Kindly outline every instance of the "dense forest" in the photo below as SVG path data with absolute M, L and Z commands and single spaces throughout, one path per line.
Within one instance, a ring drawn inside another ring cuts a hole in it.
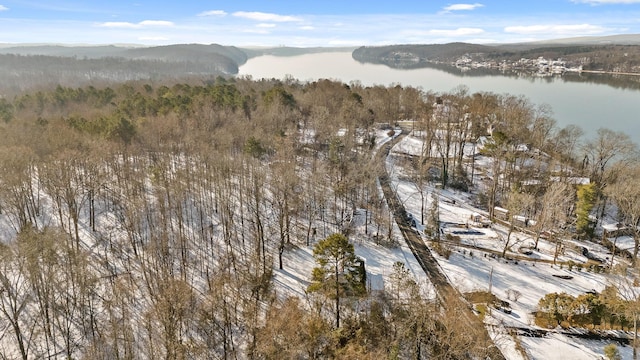
M 494 179 L 504 178 L 477 197 L 486 210 L 507 203 L 513 189 L 525 179 L 549 180 L 553 176 L 589 176 L 597 183 L 598 205 L 604 207 L 607 199 L 623 199 L 611 185 L 626 179 L 624 167 L 636 160 L 635 147 L 625 135 L 601 129 L 597 139 L 582 139 L 579 127 L 558 128 L 544 107 L 538 107 L 521 97 L 483 93 L 469 94 L 463 87 L 451 93 L 437 94 L 408 87 L 366 87 L 325 80 L 310 82 L 217 78 L 209 80 L 151 83 L 136 80 L 115 86 L 58 87 L 22 93 L 0 99 L 0 223 L 0 351 L 7 358 L 197 358 L 220 359 L 258 358 L 449 359 L 484 358 L 487 343 L 471 329 L 460 329 L 460 304 L 440 304 L 425 297 L 400 263 L 392 271 L 393 282 L 381 293 L 371 294 L 358 284 L 357 267 L 340 269 L 330 256 L 335 248 L 353 263 L 352 249 L 339 234 L 348 234 L 349 220 L 357 209 L 365 209 L 371 243 L 396 246 L 391 230 L 393 219 L 376 186 L 381 166 L 374 156 L 376 134 L 391 129 L 397 119 L 410 119 L 431 145 L 414 165 L 416 179 L 462 189 L 472 188 L 462 152 L 464 145 L 492 132 L 495 141 L 485 150 L 498 159 Z M 292 249 L 313 246 L 319 267 L 308 273 L 312 281 L 305 298 L 288 297 L 272 285 L 273 270 L 290 266 L 282 255 Z M 531 211 L 557 218 L 542 202 L 545 186 L 532 189 L 539 202 Z M 544 156 L 551 165 L 520 166 L 527 160 Z M 514 150 L 525 143 L 538 152 L 525 153 Z M 580 236 L 590 236 L 587 221 Z

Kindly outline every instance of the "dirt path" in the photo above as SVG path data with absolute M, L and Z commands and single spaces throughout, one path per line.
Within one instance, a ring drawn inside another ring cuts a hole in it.
M 464 313 L 463 319 L 467 323 L 460 327 L 461 331 L 476 331 L 477 338 L 485 343 L 490 358 L 496 360 L 506 359 L 492 341 L 483 322 L 476 316 L 471 307 L 463 298 L 461 294 L 451 285 L 434 257 L 418 233 L 407 223 L 406 210 L 392 189 L 389 176 L 386 170 L 385 161 L 393 145 L 406 135 L 400 135 L 380 149 L 378 153 L 379 162 L 382 166 L 379 179 L 385 198 L 389 207 L 394 214 L 397 223 L 407 244 L 434 287 L 438 301 L 445 307 L 455 306 L 456 310 Z

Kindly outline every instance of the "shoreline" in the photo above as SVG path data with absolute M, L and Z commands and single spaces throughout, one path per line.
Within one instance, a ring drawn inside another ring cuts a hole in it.
M 616 75 L 635 76 L 640 76 L 640 73 L 619 72 L 593 70 L 580 70 L 579 73 L 590 73 L 597 74 Z

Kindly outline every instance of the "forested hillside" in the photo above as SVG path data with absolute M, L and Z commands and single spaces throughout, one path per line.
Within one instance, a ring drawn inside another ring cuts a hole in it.
M 0 353 L 9 358 L 62 357 L 96 359 L 131 358 L 433 358 L 465 358 L 486 354 L 488 344 L 460 325 L 461 313 L 451 303 L 444 307 L 424 296 L 401 262 L 387 271 L 392 280 L 377 292 L 368 292 L 349 245 L 338 234 L 349 234 L 355 213 L 364 218 L 362 244 L 392 247 L 399 245 L 392 232 L 394 220 L 377 185 L 381 165 L 375 156 L 376 138 L 390 130 L 396 119 L 415 119 L 414 126 L 431 144 L 413 164 L 416 183 L 437 182 L 446 188 L 469 189 L 470 184 L 462 149 L 492 128 L 496 145 L 486 148 L 498 161 L 494 179 L 505 179 L 478 196 L 479 206 L 490 209 L 508 197 L 510 186 L 534 177 L 541 181 L 572 167 L 581 132 L 576 128 L 558 129 L 543 108 L 533 106 L 525 99 L 509 95 L 456 93 L 434 94 L 412 88 L 350 85 L 327 80 L 305 83 L 294 81 L 227 79 L 220 77 L 211 82 L 187 81 L 158 83 L 130 82 L 116 86 L 54 87 L 0 99 L 0 299 Z M 285 272 L 295 264 L 286 263 L 286 253 L 311 248 L 319 266 L 297 282 L 310 285 L 299 298 L 273 284 L 274 270 Z M 602 179 L 626 138 L 603 132 L 618 145 L 600 152 L 594 141 L 592 162 L 575 170 Z M 525 160 L 544 153 L 554 166 L 524 167 Z M 523 143 L 541 151 L 534 155 L 515 151 Z M 334 247 L 346 254 L 344 259 L 330 260 Z
M 416 45 L 394 45 L 374 47 L 361 47 L 353 51 L 353 58 L 358 61 L 384 64 L 391 67 L 406 68 L 417 68 L 439 63 L 453 65 L 463 57 L 471 59 L 476 62 L 491 62 L 495 68 L 504 61 L 513 62 L 523 59 L 537 59 L 541 57 L 551 60 L 561 59 L 567 62 L 568 66 L 581 66 L 583 70 L 614 72 L 640 72 L 640 45 L 598 45 L 556 44 L 544 45 L 540 44 L 498 45 L 493 46 L 464 43 L 450 43 L 448 44 Z
M 380 46 L 367 46 L 360 47 L 353 51 L 353 58 L 361 62 L 368 62 L 385 64 L 390 66 L 395 62 L 419 62 L 423 61 L 440 62 L 452 62 L 456 59 L 468 53 L 490 53 L 494 51 L 492 47 L 484 45 L 479 45 L 467 43 L 450 43 L 446 44 L 414 45 L 414 44 Z
M 153 47 L 87 46 L 55 46 L 51 45 L 10 47 L 0 48 L 0 77 L 3 81 L 0 85 L 0 96 L 13 95 L 29 89 L 37 89 L 41 87 L 54 87 L 59 84 L 72 87 L 85 86 L 89 84 L 112 84 L 135 80 L 159 81 L 193 76 L 214 78 L 221 75 L 237 74 L 239 66 L 246 62 L 247 55 L 238 48 L 213 44 L 209 45 L 193 44 L 174 45 Z
M 416 89 L 351 87 L 328 80 L 305 84 L 272 81 L 220 80 L 212 84 L 180 83 L 163 86 L 135 83 L 113 87 L 57 87 L 2 100 L 0 159 L 0 240 L 0 352 L 11 358 L 67 357 L 80 358 L 170 358 L 329 357 L 339 354 L 362 354 L 376 359 L 390 351 L 403 357 L 416 352 L 441 353 L 437 340 L 452 337 L 455 318 L 441 317 L 416 291 L 412 305 L 376 300 L 367 313 L 358 314 L 345 310 L 340 329 L 334 329 L 332 297 L 320 288 L 306 298 L 289 298 L 271 285 L 273 269 L 290 267 L 280 256 L 291 248 L 310 246 L 332 233 L 344 231 L 356 207 L 368 210 L 370 242 L 392 245 L 389 228 L 392 221 L 376 189 L 377 166 L 372 158 L 374 124 L 427 111 Z M 483 344 L 469 347 L 467 336 L 460 332 L 458 343 L 446 340 L 458 352 L 481 351 Z M 410 281 L 399 267 L 398 282 Z M 354 306 L 355 298 L 341 305 L 346 309 Z

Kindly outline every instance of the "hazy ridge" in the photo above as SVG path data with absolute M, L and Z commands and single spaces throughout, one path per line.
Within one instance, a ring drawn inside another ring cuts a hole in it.
M 11 92 L 19 92 L 31 88 L 61 84 L 65 86 L 81 86 L 88 83 L 108 83 L 137 80 L 160 80 L 170 78 L 180 78 L 192 76 L 226 76 L 236 74 L 239 66 L 247 61 L 247 55 L 239 48 L 214 44 L 209 45 L 193 44 L 179 44 L 157 47 L 89 46 L 37 45 L 26 46 L 0 47 L 0 76 L 3 80 L 3 84 L 0 88 L 0 94 Z

